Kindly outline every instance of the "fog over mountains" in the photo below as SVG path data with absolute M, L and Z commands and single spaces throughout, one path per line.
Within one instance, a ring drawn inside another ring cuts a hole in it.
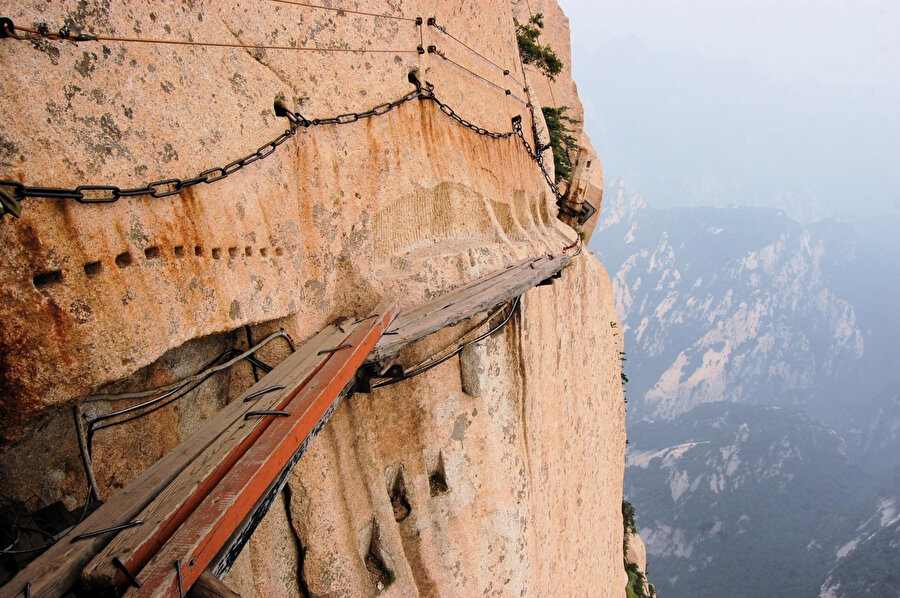
M 766 2 L 612 0 L 603 3 L 562 0 L 572 28 L 574 73 L 585 108 L 585 126 L 603 163 L 607 181 L 600 223 L 590 243 L 612 276 L 626 349 L 629 444 L 625 494 L 635 504 L 637 525 L 647 543 L 649 576 L 664 598 L 716 596 L 900 596 L 900 248 L 900 39 L 896 34 L 900 4 L 886 0 L 841 0 Z
M 857 2 L 830 0 L 816 5 L 800 2 L 770 3 L 719 3 L 702 0 L 682 0 L 665 5 L 644 1 L 628 3 L 614 1 L 608 6 L 574 1 L 563 3 L 572 20 L 575 74 L 585 106 L 586 127 L 608 174 L 638 189 L 654 207 L 743 205 L 780 208 L 804 224 L 830 216 L 865 225 L 864 229 L 898 246 L 893 232 L 900 223 L 900 162 L 900 110 L 900 45 L 885 23 L 900 20 L 900 5 L 876 0 L 863 6 Z M 780 10 L 806 16 L 788 27 L 778 22 Z M 730 33 L 747 45 L 722 39 Z M 589 32 L 587 23 L 599 25 L 598 31 Z
M 900 578 L 893 573 L 899 547 L 900 377 L 893 348 L 900 333 L 898 278 L 884 275 L 896 270 L 896 253 L 860 237 L 853 226 L 830 220 L 802 226 L 779 210 L 767 208 L 650 208 L 638 193 L 619 181 L 608 186 L 601 221 L 590 245 L 611 272 L 626 347 L 629 447 L 626 460 L 626 496 L 636 505 L 638 527 L 648 546 L 650 577 L 664 596 L 858 596 L 894 596 L 900 589 Z
M 836 428 L 847 441 L 850 454 L 883 470 L 900 464 L 898 431 L 887 424 L 886 413 L 897 413 L 900 376 L 893 348 L 900 332 L 900 281 L 884 274 L 896 271 L 900 255 L 861 238 L 852 226 L 829 220 L 802 227 L 781 211 L 765 208 L 687 208 L 649 209 L 638 194 L 621 183 L 608 189 L 594 247 L 613 275 L 618 309 L 623 318 L 632 403 L 629 416 L 642 419 L 670 419 L 704 402 L 729 401 L 798 408 Z M 888 460 L 879 465 L 871 451 Z
M 847 86 L 835 87 L 812 81 L 778 81 L 737 60 L 703 60 L 687 51 L 658 55 L 649 53 L 638 39 L 631 37 L 611 41 L 601 52 L 605 58 L 598 77 L 585 80 L 579 88 L 586 97 L 599 99 L 592 107 L 597 118 L 593 138 L 607 170 L 636 187 L 657 206 L 725 206 L 734 204 L 777 207 L 806 223 L 830 215 L 864 219 L 860 206 L 870 213 L 886 214 L 900 211 L 896 193 L 900 179 L 896 156 L 900 154 L 900 112 L 893 108 L 900 103 L 900 93 Z

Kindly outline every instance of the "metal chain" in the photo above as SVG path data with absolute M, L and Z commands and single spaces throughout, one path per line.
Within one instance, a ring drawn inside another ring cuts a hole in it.
M 546 170 L 541 156 L 534 152 L 522 133 L 521 116 L 513 117 L 513 131 L 503 133 L 491 131 L 475 124 L 457 114 L 453 109 L 435 96 L 433 85 L 427 82 L 423 85 L 412 77 L 411 81 L 416 85 L 416 89 L 391 102 L 380 104 L 364 112 L 351 112 L 327 118 L 307 119 L 299 113 L 288 110 L 283 103 L 276 101 L 274 108 L 277 116 L 287 118 L 290 123 L 289 128 L 272 140 L 250 153 L 223 166 L 207 169 L 189 179 L 171 178 L 151 182 L 142 187 L 124 189 L 114 185 L 83 185 L 73 188 L 62 188 L 29 186 L 14 180 L 0 180 L 0 216 L 8 212 L 18 217 L 21 212 L 21 200 L 27 198 L 70 199 L 85 204 L 112 203 L 123 197 L 147 196 L 161 198 L 177 194 L 186 189 L 201 183 L 208 184 L 222 180 L 241 170 L 246 166 L 270 156 L 281 145 L 296 134 L 298 129 L 316 126 L 349 124 L 364 119 L 383 115 L 401 105 L 414 100 L 434 102 L 444 114 L 477 134 L 495 139 L 507 139 L 514 135 L 519 137 L 530 157 L 538 164 L 545 179 L 556 197 L 560 198 L 561 194 Z
M 437 104 L 442 113 L 451 118 L 463 126 L 468 128 L 478 134 L 495 139 L 506 139 L 512 136 L 514 132 L 506 132 L 504 133 L 494 132 L 474 124 L 458 115 L 450 106 L 440 101 L 434 94 L 433 87 L 430 83 L 426 82 L 424 86 L 420 86 L 417 92 L 417 96 L 422 100 L 426 100 L 431 101 Z
M 290 124 L 289 128 L 272 140 L 250 153 L 223 166 L 208 169 L 189 179 L 172 178 L 151 182 L 142 187 L 124 189 L 113 185 L 83 185 L 73 188 L 56 188 L 27 186 L 19 182 L 10 180 L 0 180 L 0 200 L 5 210 L 18 216 L 21 210 L 20 201 L 25 198 L 71 199 L 84 204 L 112 203 L 123 197 L 149 196 L 159 198 L 175 195 L 188 188 L 201 183 L 209 184 L 227 178 L 248 165 L 268 157 L 281 145 L 294 136 L 298 129 L 314 126 L 336 124 L 348 124 L 362 119 L 385 114 L 396 107 L 419 97 L 417 89 L 392 102 L 379 105 L 363 113 L 348 113 L 329 118 L 309 120 L 298 113 L 289 111 L 280 101 L 275 103 L 276 116 L 288 118 Z
M 530 144 L 525 138 L 522 128 L 522 116 L 515 116 L 512 120 L 514 134 L 519 137 L 524 147 L 529 155 L 538 165 L 544 178 L 557 200 L 561 200 L 563 196 L 547 170 L 544 163 L 543 156 L 543 149 L 537 152 L 533 150 Z

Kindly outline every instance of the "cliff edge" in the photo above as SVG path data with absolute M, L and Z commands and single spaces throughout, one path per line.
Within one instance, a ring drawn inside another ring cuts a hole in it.
M 579 235 L 559 218 L 558 199 L 517 135 L 503 136 L 520 116 L 526 141 L 541 127 L 546 81 L 519 61 L 514 20 L 525 8 L 521 2 L 346 2 L 340 8 L 278 1 L 159 3 L 135 0 L 86 0 L 73 7 L 30 1 L 0 3 L 0 13 L 20 27 L 102 37 L 81 40 L 0 39 L 0 91 L 8 108 L 0 113 L 0 178 L 30 187 L 81 188 L 82 197 L 23 198 L 20 218 L 0 218 L 0 413 L 4 420 L 0 482 L 7 499 L 80 506 L 86 491 L 72 411 L 90 421 L 135 402 L 95 397 L 168 384 L 282 329 L 299 342 L 340 317 L 359 315 L 389 295 L 407 307 L 528 257 L 574 248 Z M 528 291 L 509 325 L 423 375 L 342 401 L 224 581 L 244 596 L 624 595 L 621 511 L 625 431 L 619 355 L 623 348 L 609 277 L 595 257 L 584 248 L 553 284 Z M 97 431 L 91 438 L 93 466 L 103 498 L 123 487 L 254 381 L 258 365 L 240 364 L 148 416 Z M 585 149 L 581 185 L 562 185 L 574 203 L 602 197 L 602 172 L 585 135 L 579 134 Z M 472 328 L 466 321 L 412 344 L 400 357 L 407 366 L 421 362 Z M 546 38 L 569 64 L 567 21 L 555 2 L 530 3 L 544 12 Z M 557 101 L 581 107 L 568 69 L 548 89 Z M 284 360 L 288 347 L 272 342 L 257 353 L 265 364 Z M 282 106 L 305 120 L 289 136 Z M 431 90 L 437 102 L 409 96 L 419 85 Z M 128 194 L 149 184 L 152 194 Z

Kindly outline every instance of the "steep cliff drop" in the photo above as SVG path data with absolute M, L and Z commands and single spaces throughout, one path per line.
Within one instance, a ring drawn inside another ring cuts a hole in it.
M 104 416 L 136 404 L 110 395 L 166 385 L 231 357 L 281 329 L 298 343 L 344 316 L 365 313 L 387 296 L 409 307 L 526 258 L 569 251 L 573 261 L 553 283 L 527 291 L 509 325 L 417 377 L 342 401 L 223 581 L 243 596 L 624 596 L 621 511 L 625 434 L 619 355 L 622 345 L 608 274 L 589 250 L 578 251 L 577 227 L 588 236 L 597 216 L 578 221 L 585 201 L 599 209 L 603 172 L 583 132 L 573 178 L 555 194 L 529 150 L 547 142 L 540 106 L 570 106 L 575 119 L 584 119 L 571 73 L 567 20 L 555 2 L 351 2 L 335 7 L 286 0 L 178 3 L 87 0 L 72 8 L 30 1 L 0 3 L 6 37 L 1 40 L 0 180 L 8 213 L 0 221 L 0 412 L 4 421 L 0 480 L 5 506 L 62 504 L 77 513 L 87 492 L 74 419 L 87 424 L 97 491 L 105 500 L 155 462 L 289 353 L 285 342 L 274 342 L 147 416 L 103 428 Z M 514 18 L 523 22 L 542 12 L 544 42 L 552 45 L 567 66 L 553 83 L 519 59 Z M 475 323 L 463 321 L 404 348 L 399 361 L 413 366 L 455 342 Z

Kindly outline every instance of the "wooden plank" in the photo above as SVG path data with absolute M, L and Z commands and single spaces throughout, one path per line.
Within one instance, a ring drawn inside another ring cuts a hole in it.
M 463 299 L 473 294 L 482 292 L 495 286 L 510 278 L 514 278 L 525 270 L 540 267 L 548 260 L 548 256 L 541 256 L 536 258 L 529 258 L 503 270 L 497 271 L 487 276 L 452 290 L 424 304 L 403 312 L 399 315 L 391 329 L 391 333 L 407 327 L 415 322 L 429 317 L 450 308 Z M 382 344 L 390 341 L 390 339 L 383 339 Z
M 115 558 L 130 571 L 139 571 L 165 543 L 194 510 L 273 422 L 274 417 L 255 417 L 245 421 L 244 416 L 250 411 L 283 409 L 298 390 L 304 386 L 327 361 L 330 354 L 318 354 L 321 350 L 341 346 L 354 330 L 348 323 L 343 333 L 337 327 L 320 336 L 322 343 L 315 342 L 315 350 L 304 351 L 303 359 L 293 360 L 291 370 L 282 369 L 275 377 L 275 369 L 262 379 L 264 389 L 276 385 L 286 388 L 260 396 L 254 401 L 240 404 L 236 418 L 198 455 L 137 515 L 145 524 L 120 532 L 88 565 L 80 575 L 85 588 L 97 594 L 125 584 L 127 580 L 123 572 L 113 565 Z
M 565 254 L 551 255 L 499 273 L 499 276 L 491 276 L 489 286 L 472 286 L 460 297 L 456 290 L 447 294 L 456 298 L 454 302 L 446 308 L 431 310 L 425 316 L 399 322 L 390 328 L 397 334 L 382 337 L 370 356 L 370 361 L 380 364 L 391 363 L 404 346 L 445 327 L 458 323 L 480 312 L 488 310 L 510 299 L 523 293 L 559 271 L 569 263 L 570 257 Z M 433 305 L 443 305 L 447 303 L 440 298 Z
M 333 342 L 330 336 L 337 331 L 337 327 L 329 327 L 314 337 L 286 359 L 240 397 L 212 416 L 191 437 L 164 456 L 75 527 L 64 537 L 17 574 L 0 589 L 0 598 L 25 598 L 25 585 L 31 583 L 31 595 L 36 598 L 57 598 L 73 586 L 84 566 L 107 545 L 113 536 L 105 535 L 73 542 L 69 539 L 78 535 L 134 520 L 141 510 L 234 421 L 243 417 L 245 409 L 242 398 L 267 387 L 281 379 L 300 362 Z
M 451 290 L 429 301 L 402 311 L 391 326 L 390 333 L 409 324 L 414 321 L 428 316 L 436 312 L 441 311 L 451 306 L 457 301 L 480 288 L 489 286 L 495 282 L 497 278 L 508 276 L 510 272 L 523 268 L 528 268 L 532 263 L 537 264 L 547 259 L 547 256 L 540 256 L 536 258 L 527 258 L 503 269 L 469 282 Z
M 188 598 L 240 598 L 240 594 L 236 593 L 208 570 L 203 572 L 187 594 Z
M 232 535 L 224 547 L 213 561 L 210 567 L 214 575 L 221 577 L 227 574 L 236 559 L 286 484 L 291 473 L 307 450 L 312 442 L 330 418 L 334 410 L 342 399 L 350 392 L 351 385 L 345 388 L 311 431 L 287 464 L 283 467 L 281 472 L 258 501 L 254 508 L 241 525 Z
M 341 392 L 354 378 L 357 370 L 396 313 L 395 303 L 382 303 L 376 310 L 377 317 L 365 320 L 346 341 L 352 346 L 334 354 L 310 382 L 293 399 L 286 409 L 291 414 L 287 417 L 278 417 L 235 467 L 226 475 L 204 503 L 195 510 L 166 544 L 139 574 L 142 587 L 130 587 L 124 596 L 177 596 L 179 591 L 176 565 L 179 569 L 182 588 L 189 588 L 213 560 L 232 534 L 241 524 L 263 494 L 325 414 L 331 409 Z
M 227 573 L 254 532 L 271 507 L 278 495 L 284 488 L 291 473 L 312 442 L 330 418 L 342 398 L 351 392 L 352 383 L 342 390 L 332 405 L 320 419 L 297 450 L 248 515 L 239 527 L 233 532 L 231 537 L 217 556 L 213 561 L 210 567 L 216 576 L 221 577 Z

